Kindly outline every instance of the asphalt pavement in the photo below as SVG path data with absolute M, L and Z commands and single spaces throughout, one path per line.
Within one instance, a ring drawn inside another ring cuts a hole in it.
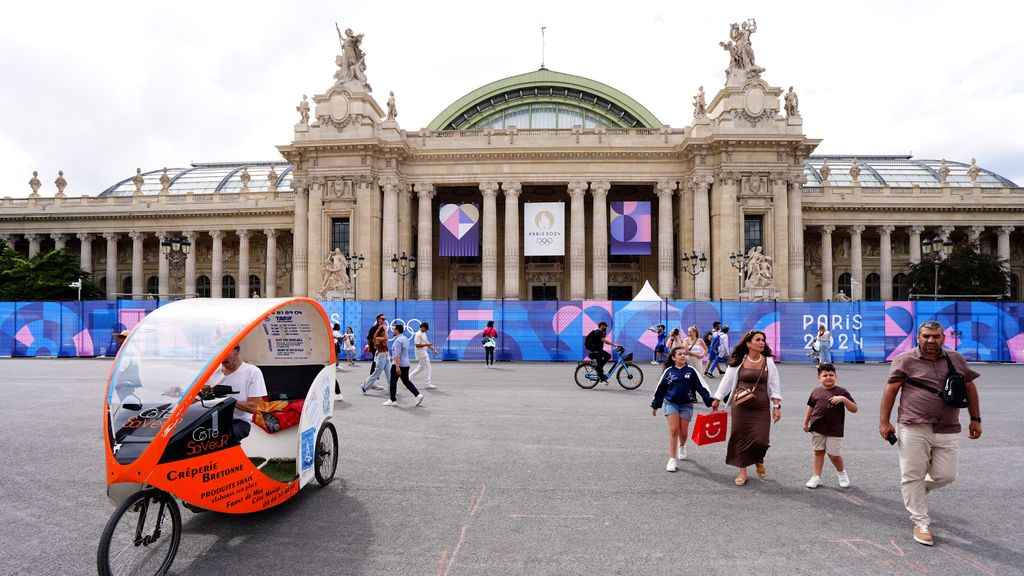
M 358 390 L 369 364 L 337 371 L 345 398 L 334 410 L 341 443 L 336 481 L 322 489 L 314 483 L 277 508 L 250 515 L 195 514 L 183 509 L 184 533 L 171 575 L 468 575 L 838 574 L 973 575 L 1024 574 L 1021 465 L 1024 460 L 1019 422 L 1024 403 L 1024 366 L 977 364 L 985 433 L 977 442 L 962 438 L 959 480 L 928 498 L 937 546 L 927 548 L 911 540 L 911 524 L 900 497 L 897 451 L 877 436 L 878 405 L 888 365 L 839 365 L 839 384 L 849 389 L 862 410 L 847 417 L 844 453 L 853 487 L 841 491 L 828 461 L 821 489 L 805 489 L 811 466 L 810 437 L 801 430 L 807 395 L 816 384 L 812 365 L 782 365 L 783 419 L 773 427 L 765 480 L 752 476 L 746 487 L 734 486 L 735 469 L 724 464 L 725 443 L 690 448 L 677 473 L 667 473 L 666 424 L 661 412 L 652 418 L 649 406 L 659 370 L 643 363 L 647 381 L 633 392 L 613 384 L 583 391 L 572 382 L 572 363 L 500 363 L 492 370 L 474 362 L 434 363 L 434 389 L 419 408 L 405 392 L 396 407 L 384 407 L 380 391 L 366 397 Z M 101 407 L 110 359 L 0 359 L 0 451 L 7 459 L 0 475 L 0 574 L 93 574 L 99 536 L 113 509 L 105 494 Z

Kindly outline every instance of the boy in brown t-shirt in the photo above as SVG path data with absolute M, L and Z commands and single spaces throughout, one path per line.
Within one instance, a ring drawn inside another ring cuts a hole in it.
M 847 409 L 854 414 L 859 408 L 847 390 L 836 385 L 837 379 L 835 366 L 830 363 L 822 363 L 817 368 L 817 380 L 822 386 L 813 390 L 810 395 L 804 423 L 804 431 L 812 433 L 813 465 L 813 475 L 805 485 L 809 488 L 816 488 L 821 485 L 821 474 L 826 453 L 836 469 L 840 488 L 848 488 L 850 483 L 841 454 L 841 445 L 844 432 L 845 413 Z

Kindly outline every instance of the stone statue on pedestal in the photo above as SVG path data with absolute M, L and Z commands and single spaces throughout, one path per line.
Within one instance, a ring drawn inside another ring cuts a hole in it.
M 950 168 L 949 168 L 945 159 L 942 159 L 939 167 L 937 170 L 940 179 L 940 183 L 947 183 L 948 174 L 950 173 Z
M 354 34 L 351 29 L 346 29 L 344 36 L 336 23 L 336 28 L 342 52 L 336 59 L 336 63 L 339 67 L 334 76 L 338 85 L 352 81 L 362 85 L 368 93 L 372 91 L 365 75 L 366 66 L 364 53 L 360 47 L 364 34 Z
M 977 167 L 975 158 L 972 158 L 970 167 L 966 170 L 968 175 L 971 180 L 972 186 L 977 186 L 977 179 L 980 174 L 980 169 Z
M 694 117 L 701 117 L 706 116 L 706 109 L 705 94 L 703 86 L 700 86 L 697 94 L 694 98 L 693 104 L 694 108 Z
M 277 186 L 278 174 L 277 174 L 273 164 L 271 164 L 269 172 L 267 178 L 269 185 L 268 189 L 270 192 L 274 192 L 277 190 Z
M 823 181 L 828 181 L 831 170 L 830 166 L 828 164 L 827 159 L 825 159 L 819 171 L 820 174 Z
M 750 36 L 758 30 L 755 19 L 750 19 L 741 24 L 735 23 L 731 24 L 729 42 L 720 42 L 720 46 L 730 53 L 730 63 L 726 71 L 727 75 L 727 84 L 741 84 L 750 78 L 758 78 L 765 69 L 756 64 Z
M 64 177 L 64 174 L 62 170 L 59 170 L 57 179 L 55 181 L 55 185 L 57 189 L 57 196 L 61 197 L 65 196 L 64 191 L 68 183 Z
M 857 160 L 858 159 L 854 159 L 850 169 L 849 173 L 854 183 L 859 182 L 859 176 L 861 172 L 861 169 Z
M 135 194 L 140 195 L 142 194 L 141 189 L 145 182 L 144 178 L 141 174 L 141 168 L 137 168 L 136 176 L 132 180 L 135 187 Z
M 241 192 L 244 193 L 249 192 L 249 184 L 251 180 L 251 176 L 247 170 L 247 166 L 243 166 L 243 169 L 240 175 L 241 187 Z
M 161 185 L 160 194 L 169 194 L 169 186 L 171 180 L 167 172 L 167 168 L 164 166 L 161 176 L 159 180 Z
M 397 116 L 397 110 L 395 101 L 394 92 L 390 91 L 387 103 L 387 121 L 394 121 Z
M 328 255 L 323 264 L 323 282 L 317 294 L 318 298 L 337 297 L 347 295 L 351 289 L 351 283 L 348 277 L 348 264 L 346 259 L 339 248 L 335 248 Z
M 844 290 L 841 290 L 835 294 L 833 298 L 834 301 L 837 302 L 847 303 L 851 301 L 850 297 L 846 295 Z
M 29 185 L 32 191 L 31 193 L 31 197 L 39 197 L 38 191 L 41 186 L 41 182 L 38 178 L 38 172 L 33 170 L 33 175 L 29 182 Z
M 791 85 L 784 98 L 785 104 L 785 110 L 787 118 L 794 117 L 800 117 L 799 110 L 799 102 L 797 94 L 794 91 Z
M 310 112 L 310 108 L 307 95 L 303 95 L 302 101 L 296 107 L 296 111 L 300 112 L 300 124 L 305 125 L 309 125 Z

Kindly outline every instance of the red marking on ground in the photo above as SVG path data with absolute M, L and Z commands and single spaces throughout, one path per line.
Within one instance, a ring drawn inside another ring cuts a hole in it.
M 511 514 L 510 518 L 531 518 L 554 519 L 595 518 L 595 515 L 555 515 L 533 514 Z
M 994 576 L 996 573 L 994 569 L 977 561 L 965 552 L 956 548 L 946 545 L 941 545 L 937 547 L 947 554 L 962 561 L 967 564 L 981 571 Z
M 465 535 L 468 525 L 464 525 L 461 529 L 459 539 L 452 553 L 447 566 L 444 571 L 443 576 L 448 576 L 451 569 L 455 562 L 457 554 L 464 540 Z
M 482 483 L 479 495 L 473 496 L 470 501 L 470 507 L 468 511 L 470 516 L 474 516 L 486 490 L 486 484 Z
M 864 506 L 864 501 L 856 497 L 837 489 L 833 489 L 833 491 L 849 501 L 854 504 L 860 506 Z
M 890 540 L 889 545 L 885 546 L 879 544 L 871 540 L 860 538 L 845 538 L 847 539 L 830 540 L 827 542 L 843 544 L 849 547 L 863 557 L 868 554 L 856 546 L 856 544 L 868 545 L 884 552 L 890 553 L 901 558 L 905 557 L 905 552 L 896 544 L 895 540 Z
M 440 560 L 435 576 L 442 576 L 445 566 L 447 558 L 447 549 L 442 549 L 441 551 Z

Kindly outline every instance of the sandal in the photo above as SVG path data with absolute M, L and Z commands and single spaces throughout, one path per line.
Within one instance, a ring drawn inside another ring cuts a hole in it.
M 758 476 L 763 479 L 766 478 L 767 474 L 766 468 L 763 463 L 755 464 L 756 471 Z
M 734 481 L 737 486 L 743 486 L 747 483 L 748 479 L 748 477 L 744 476 L 737 476 Z

